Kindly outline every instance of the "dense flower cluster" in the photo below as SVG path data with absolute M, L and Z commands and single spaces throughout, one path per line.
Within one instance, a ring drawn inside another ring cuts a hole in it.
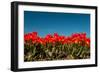
M 43 60 L 41 61 L 46 60 L 56 60 L 61 59 L 59 60 L 66 59 L 86 59 L 90 57 L 90 38 L 87 38 L 86 33 L 75 33 L 70 36 L 66 36 L 60 35 L 57 33 L 52 34 L 54 35 L 50 34 L 49 34 L 44 37 L 40 37 L 37 32 L 33 32 L 31 33 L 25 34 L 24 37 L 24 61 L 39 61 Z
M 59 42 L 63 44 L 67 44 L 76 43 L 90 46 L 90 38 L 88 38 L 86 37 L 86 33 L 77 33 L 73 34 L 70 36 L 61 36 L 57 34 L 59 33 L 54 33 L 54 35 L 49 34 L 47 35 L 43 38 L 44 37 L 39 37 L 37 32 L 34 32 L 26 34 L 24 36 L 25 41 L 26 41 L 32 40 L 32 43 L 40 43 L 45 45 L 47 43 L 51 43 L 56 44 L 54 43 Z

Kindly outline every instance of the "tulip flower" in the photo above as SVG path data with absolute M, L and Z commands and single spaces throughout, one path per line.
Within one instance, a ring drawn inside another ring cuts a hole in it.
M 73 33 L 73 34 L 69 36 L 59 35 L 58 33 L 50 34 L 45 35 L 47 36 L 41 37 L 39 36 L 37 32 L 33 32 L 25 34 L 24 35 L 24 43 L 25 47 L 24 45 L 25 49 L 25 61 L 31 61 L 40 60 L 55 59 L 73 59 L 69 57 L 72 56 L 74 60 L 75 59 L 79 59 L 88 58 L 90 55 L 90 49 L 89 50 L 88 48 L 90 48 L 90 38 L 89 39 L 86 35 L 86 33 Z M 29 56 L 30 53 L 33 56 L 30 59 L 26 57 Z M 87 47 L 87 50 L 86 49 Z M 83 51 L 80 51 L 81 50 Z

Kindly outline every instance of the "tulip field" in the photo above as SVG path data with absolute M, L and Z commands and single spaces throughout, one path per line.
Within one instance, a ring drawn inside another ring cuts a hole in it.
M 30 33 L 24 34 L 24 60 L 25 62 L 38 61 L 43 61 L 58 60 L 69 60 L 82 59 L 86 59 L 90 58 L 90 38 L 87 37 L 86 33 L 74 33 L 69 36 L 65 35 L 59 35 L 58 33 L 50 34 L 45 35 L 47 36 L 41 37 L 39 36 L 37 32 L 32 32 Z

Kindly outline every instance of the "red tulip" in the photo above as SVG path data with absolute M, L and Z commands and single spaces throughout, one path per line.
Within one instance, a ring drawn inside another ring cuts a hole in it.
M 63 44 L 70 44 L 74 43 L 79 44 L 83 44 L 83 47 L 85 45 L 90 46 L 90 38 L 88 38 L 86 37 L 86 33 L 75 33 L 70 36 L 61 36 L 57 33 L 54 33 L 54 35 L 49 34 L 47 35 L 43 38 L 39 37 L 37 32 L 34 32 L 30 33 L 24 35 L 24 40 L 27 41 L 32 40 L 33 43 L 38 43 L 42 44 L 51 43 L 55 44 L 57 42 L 61 42 Z
M 86 41 L 85 41 L 87 46 L 90 46 L 90 38 L 87 38 Z

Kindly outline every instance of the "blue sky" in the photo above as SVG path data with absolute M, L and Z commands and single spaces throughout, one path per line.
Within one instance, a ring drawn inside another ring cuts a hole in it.
M 44 12 L 24 11 L 24 33 L 34 32 L 38 32 L 39 36 L 43 37 L 44 36 L 48 34 L 59 33 L 57 34 L 68 36 L 72 34 L 73 33 L 77 33 L 86 32 L 87 36 L 90 37 L 90 14 L 86 14 L 72 13 L 64 13 L 48 12 Z

